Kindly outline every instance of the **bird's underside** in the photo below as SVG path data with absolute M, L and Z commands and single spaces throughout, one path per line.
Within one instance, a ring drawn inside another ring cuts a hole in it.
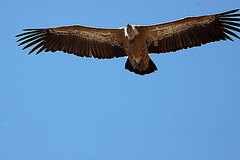
M 24 49 L 34 46 L 29 53 L 30 54 L 37 50 L 36 55 L 43 51 L 47 52 L 50 51 L 52 52 L 61 51 L 83 57 L 92 57 L 102 59 L 107 59 L 117 57 L 128 57 L 124 68 L 139 75 L 149 74 L 158 69 L 148 55 L 154 53 L 160 54 L 161 53 L 174 52 L 178 50 L 190 48 L 212 42 L 223 40 L 233 40 L 230 36 L 240 39 L 240 37 L 232 31 L 240 32 L 240 18 L 240 14 L 235 13 L 240 10 L 238 9 L 230 11 L 218 14 L 194 17 L 189 17 L 167 23 L 145 26 L 130 25 L 117 29 L 94 28 L 77 25 L 52 28 L 38 29 L 24 29 L 25 32 L 16 36 L 17 37 L 22 37 L 16 42 L 22 42 L 18 45 L 25 45 Z

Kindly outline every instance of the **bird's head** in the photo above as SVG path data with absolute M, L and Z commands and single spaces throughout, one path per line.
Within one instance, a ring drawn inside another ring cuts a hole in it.
M 135 37 L 138 33 L 137 29 L 133 26 L 129 24 L 128 23 L 125 27 L 124 32 L 125 32 L 125 36 L 131 41 L 133 41 Z

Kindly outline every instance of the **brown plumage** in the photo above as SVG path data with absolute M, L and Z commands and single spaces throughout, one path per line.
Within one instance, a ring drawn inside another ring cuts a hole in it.
M 27 44 L 23 49 L 34 46 L 29 53 L 30 54 L 38 49 L 37 54 L 43 51 L 47 52 L 50 51 L 52 52 L 61 51 L 76 55 L 82 57 L 92 57 L 102 59 L 107 59 L 117 57 L 122 57 L 126 56 L 128 57 L 125 68 L 132 72 L 141 75 L 149 74 L 158 69 L 148 55 L 154 53 L 158 53 L 174 52 L 178 50 L 190 48 L 196 46 L 200 46 L 207 43 L 223 40 L 233 40 L 229 35 L 240 39 L 240 37 L 232 31 L 240 32 L 240 23 L 236 23 L 240 20 L 240 14 L 235 14 L 239 9 L 234 10 L 218 14 L 194 17 L 189 17 L 167 23 L 145 26 L 131 25 L 127 24 L 127 26 L 117 29 L 108 29 L 87 27 L 78 25 L 41 29 L 23 29 L 27 32 L 18 35 L 15 37 L 22 37 L 17 42 L 21 42 L 19 45 Z

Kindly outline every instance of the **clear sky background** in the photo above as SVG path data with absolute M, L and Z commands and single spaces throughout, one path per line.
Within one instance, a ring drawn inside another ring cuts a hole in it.
M 109 60 L 100 60 L 91 58 L 83 58 L 58 52 L 54 53 L 42 53 L 38 55 L 27 55 L 29 50 L 22 51 L 17 45 L 15 35 L 21 33 L 23 28 L 39 28 L 78 24 L 96 27 L 119 28 L 128 23 L 132 24 L 145 25 L 166 22 L 189 16 L 220 13 L 233 9 L 240 8 L 239 0 L 144 0 L 123 0 L 119 1 L 105 0 L 97 1 L 65 0 L 0 0 L 0 96 L 0 160 L 80 160 L 200 160 L 240 160 L 240 40 L 235 39 L 235 42 L 225 41 L 210 44 L 169 54 L 151 55 L 152 59 L 158 67 L 158 71 L 150 75 L 140 76 L 132 73 L 124 69 L 126 58 L 121 58 Z

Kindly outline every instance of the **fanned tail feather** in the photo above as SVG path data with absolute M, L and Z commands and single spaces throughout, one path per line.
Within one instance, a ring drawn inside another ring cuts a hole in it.
M 153 61 L 150 59 L 149 61 L 149 65 L 147 69 L 143 71 L 139 71 L 138 69 L 134 69 L 134 68 L 131 63 L 129 59 L 130 58 L 128 58 L 125 65 L 125 69 L 130 70 L 128 71 L 133 72 L 137 74 L 142 75 L 149 74 L 157 70 L 157 68 Z

